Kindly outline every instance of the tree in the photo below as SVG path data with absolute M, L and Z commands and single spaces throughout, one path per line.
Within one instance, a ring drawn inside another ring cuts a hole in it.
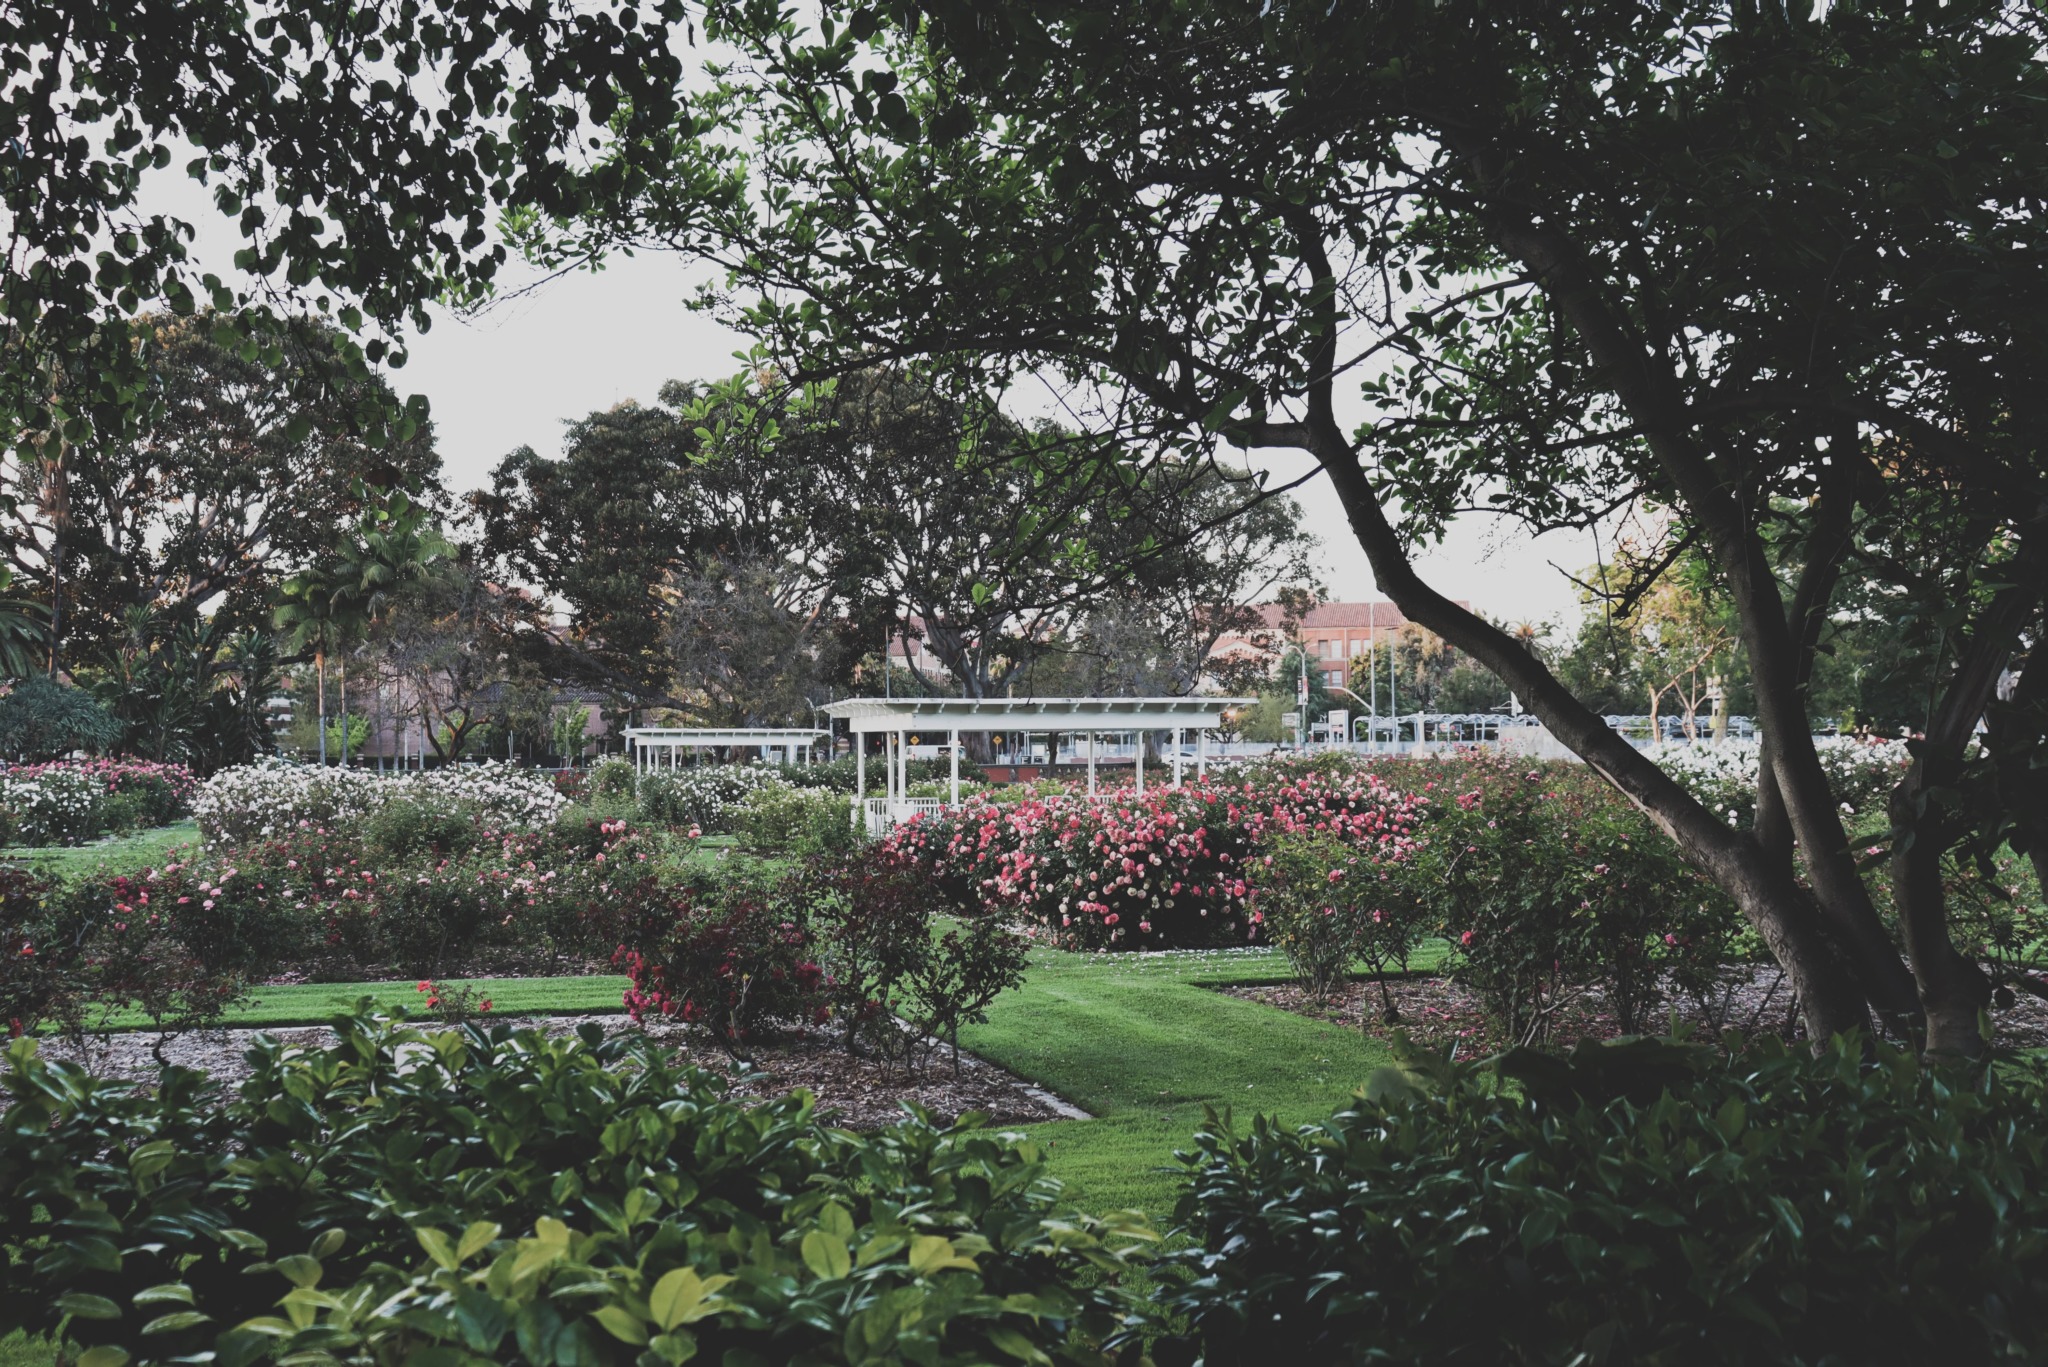
M 14 572 L 10 566 L 0 565 L 0 679 L 16 679 L 25 677 L 37 667 L 39 649 L 48 635 L 43 622 L 44 610 L 33 601 L 6 596 L 12 588 Z
M 703 724 L 717 726 L 775 726 L 806 722 L 810 701 L 824 697 L 827 682 L 840 676 L 840 650 L 834 623 L 823 616 L 818 602 L 806 602 L 788 593 L 790 576 L 782 565 L 757 559 L 707 563 L 699 572 L 671 579 L 670 647 L 676 679 L 688 710 Z
M 75 751 L 103 752 L 119 742 L 123 729 L 120 721 L 86 691 L 60 684 L 41 674 L 33 674 L 15 684 L 5 695 L 0 695 L 0 754 L 23 761 L 38 762 L 62 757 Z
M 1127 3 L 1123 5 L 940 3 L 827 9 L 815 31 L 762 4 L 715 5 L 708 31 L 745 55 L 699 95 L 692 118 L 747 133 L 746 146 L 700 150 L 682 173 L 594 195 L 576 223 L 534 223 L 529 248 L 559 262 L 649 243 L 697 253 L 731 268 L 743 320 L 808 377 L 917 354 L 1065 377 L 1072 407 L 1147 441 L 1120 451 L 1205 450 L 1214 439 L 1307 451 L 1327 474 L 1382 587 L 1406 613 L 1510 684 L 1556 735 L 1641 806 L 1733 897 L 1786 969 L 1815 1037 L 1868 1026 L 1871 1005 L 1939 1050 L 1977 1051 L 1985 982 L 1953 946 L 1935 877 L 1948 837 L 1913 817 L 1917 794 L 1952 787 L 1967 738 L 2042 596 L 2048 497 L 2030 419 L 2041 385 L 2047 280 L 2026 197 L 2048 167 L 2041 16 L 1990 0 L 1907 10 L 1835 5 L 1813 14 L 1721 3 L 1418 7 Z M 1755 833 L 1734 832 L 1610 729 L 1541 659 L 1419 578 L 1409 554 L 1462 508 L 1485 507 L 1534 527 L 1583 526 L 1639 500 L 1674 510 L 1682 545 L 1700 548 L 1733 608 L 1763 730 L 1763 816 Z M 1955 623 L 1939 706 L 1906 787 L 1909 839 L 1894 848 L 1901 958 L 1855 865 L 1806 726 L 1806 687 L 1858 516 L 1907 492 L 1939 501 L 1968 484 L 2004 500 Z M 1339 421 L 1337 391 L 1353 375 L 1368 411 L 1361 426 Z
M 143 606 L 128 611 L 123 639 L 101 657 L 93 671 L 92 690 L 124 726 L 120 749 L 158 761 L 185 763 L 203 776 L 230 765 L 247 763 L 275 748 L 267 705 L 280 684 L 275 639 L 257 630 L 232 630 L 220 614 L 201 619 L 168 616 Z
M 396 588 L 369 636 L 370 662 L 419 716 L 427 742 L 442 761 L 459 760 L 487 727 L 506 724 L 511 704 L 543 683 L 552 692 L 543 663 L 549 659 L 549 632 L 540 604 L 528 593 L 503 585 L 486 572 L 474 546 L 456 542 Z
M 276 321 L 270 307 L 283 296 L 335 317 L 352 335 L 345 350 L 353 369 L 404 356 L 389 340 L 406 323 L 424 330 L 430 301 L 471 299 L 491 286 L 507 254 L 491 228 L 497 206 L 514 202 L 545 213 L 571 208 L 577 188 L 563 179 L 565 165 L 617 137 L 622 164 L 665 162 L 680 64 L 671 47 L 682 6 L 488 0 L 371 7 L 320 0 L 261 15 L 222 0 L 144 0 L 116 8 L 57 0 L 0 10 L 0 50 L 9 55 L 7 176 L 0 178 L 5 258 L 0 293 L 0 449 L 32 448 L 50 463 L 124 439 L 156 406 L 146 358 L 134 348 L 129 321 L 142 309 L 186 315 L 205 305 L 235 313 L 247 349 Z M 179 157 L 230 226 L 233 261 L 199 259 L 193 243 L 220 240 L 173 214 L 149 211 L 154 179 Z M 420 415 L 416 407 L 386 414 L 384 430 L 402 441 Z
M 1214 640 L 1256 618 L 1252 603 L 1311 574 L 1297 506 L 1240 472 L 1162 462 L 1135 488 L 1102 473 L 1070 487 L 1043 487 L 1031 451 L 1077 440 L 1071 432 L 1011 422 L 980 396 L 961 395 L 938 378 L 877 369 L 813 390 L 766 383 L 751 374 L 710 389 L 670 383 L 657 406 L 624 405 L 571 426 L 561 461 L 515 451 L 477 502 L 489 547 L 510 574 L 560 596 L 572 610 L 560 668 L 621 696 L 785 723 L 803 720 L 807 700 L 846 682 L 867 650 L 904 635 L 923 639 L 939 669 L 910 658 L 911 686 L 923 693 L 995 696 L 1017 684 L 1041 691 L 1040 666 L 1088 646 L 1095 630 L 1145 638 L 1136 654 L 1101 652 L 1077 670 L 1105 686 L 1182 693 L 1194 688 Z M 760 650 L 747 650 L 740 627 L 764 632 Z M 679 613 L 695 625 L 675 633 Z
M 1298 644 L 1289 646 L 1279 657 L 1267 686 L 1267 692 L 1287 699 L 1287 711 L 1302 713 L 1301 732 L 1326 718 L 1335 705 L 1320 667 Z M 1303 703 L 1304 681 L 1306 698 Z
M 365 479 L 429 490 L 440 467 L 430 427 L 422 422 L 405 441 L 373 441 L 369 435 L 395 396 L 381 376 L 352 377 L 339 355 L 344 344 L 335 328 L 305 319 L 261 331 L 245 356 L 227 320 L 202 314 L 191 318 L 151 317 L 136 323 L 135 346 L 156 399 L 151 419 L 122 440 L 68 450 L 61 465 L 0 451 L 0 492 L 9 494 L 7 557 L 23 583 L 51 605 L 63 638 L 52 645 L 51 658 L 92 660 L 122 646 L 128 610 L 144 607 L 176 624 L 219 618 L 222 642 L 238 630 L 264 627 L 277 583 L 321 554 L 348 529 L 361 509 Z
M 815 478 L 775 451 L 782 427 L 777 404 L 746 376 L 725 386 L 666 383 L 655 405 L 623 404 L 568 425 L 560 460 L 545 459 L 526 446 L 512 453 L 494 470 L 491 491 L 471 497 L 481 525 L 480 553 L 509 580 L 531 584 L 564 602 L 570 629 L 552 642 L 550 671 L 637 703 L 675 703 L 675 661 L 669 649 L 675 586 L 697 580 L 713 562 L 777 566 L 783 600 L 821 610 L 833 589 L 805 548 L 832 542 L 831 522 L 820 527 Z

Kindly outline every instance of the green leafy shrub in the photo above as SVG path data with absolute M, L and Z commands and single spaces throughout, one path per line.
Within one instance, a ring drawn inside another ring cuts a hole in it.
M 365 854 L 378 861 L 401 860 L 429 853 L 442 855 L 467 852 L 485 840 L 487 834 L 471 812 L 458 805 L 452 805 L 412 794 L 385 800 L 360 817 L 357 829 Z
M 65 686 L 44 675 L 36 673 L 14 684 L 0 699 L 0 758 L 33 762 L 51 760 L 79 750 L 97 754 L 118 743 L 126 727 L 102 702 L 80 688 Z
M 1385 768 L 1390 781 L 1431 782 L 1452 796 L 1434 804 L 1410 857 L 1385 869 L 1390 882 L 1448 936 L 1458 951 L 1452 971 L 1478 990 L 1496 1022 L 1517 1043 L 1546 1040 L 1557 1009 L 1582 986 L 1597 985 L 1620 1033 L 1639 1033 L 1668 990 L 1708 995 L 1740 921 L 1731 901 L 1685 861 L 1676 845 L 1582 765 L 1533 763 L 1511 757 L 1482 756 Z
M 1022 984 L 1030 941 L 999 917 L 982 915 L 941 931 L 935 912 L 939 903 L 915 867 L 865 852 L 853 857 L 812 859 L 785 884 L 785 895 L 807 907 L 809 927 L 823 967 L 833 1015 L 850 1046 L 858 1046 L 895 1067 L 922 1072 L 940 1044 L 952 1044 L 956 1064 L 959 1026 L 986 1021 L 986 1010 L 996 997 Z
M 1348 976 L 1354 963 L 1363 958 L 1379 985 L 1384 1012 L 1389 1019 L 1398 1018 L 1386 983 L 1389 969 L 1404 969 L 1421 935 L 1421 911 L 1401 883 L 1387 876 L 1380 862 L 1361 854 L 1357 846 L 1326 832 L 1294 831 L 1270 837 L 1255 868 L 1255 904 L 1269 939 L 1285 952 L 1302 988 L 1316 1000 L 1326 1002 Z
M 1060 1193 L 1033 1146 L 966 1123 L 943 1129 L 918 1116 L 865 1138 L 817 1124 L 803 1093 L 742 1107 L 710 1075 L 673 1065 L 645 1039 L 604 1040 L 594 1025 L 564 1039 L 499 1026 L 426 1034 L 362 1014 L 337 1022 L 339 1041 L 323 1051 L 258 1041 L 248 1084 L 230 1090 L 184 1069 L 166 1069 L 153 1089 L 109 1081 L 40 1057 L 26 1039 L 8 1052 L 10 1108 L 0 1118 L 0 1331 L 63 1338 L 90 1363 L 261 1362 L 322 1360 L 559 1363 L 707 1362 L 1099 1363 L 1088 1343 L 1113 1327 L 1111 1282 L 1149 1232 L 1135 1220 L 1108 1225 L 1059 1215 Z
M 856 832 L 848 802 L 842 795 L 826 790 L 807 790 L 780 785 L 757 788 L 740 806 L 733 821 L 734 831 L 748 848 L 762 852 L 809 851 L 847 848 L 854 843 Z
M 584 792 L 588 800 L 610 802 L 630 802 L 635 798 L 639 773 L 634 763 L 627 759 L 612 757 L 600 761 L 586 771 Z
M 1156 1348 L 1160 1361 L 1198 1347 L 1206 1363 L 1824 1363 L 2040 1361 L 2048 1340 L 2048 1137 L 2037 1121 L 2048 1100 L 2048 1066 L 2036 1058 L 1974 1073 L 1945 1071 L 1880 1045 L 1872 1063 L 1849 1041 L 1816 1058 L 1767 1040 L 1749 1055 L 1640 1039 L 1578 1048 L 1569 1060 L 1517 1050 L 1497 1066 L 1520 1090 L 1505 1088 L 1489 1070 L 1409 1052 L 1405 1071 L 1379 1074 L 1344 1113 L 1294 1130 L 1260 1119 L 1242 1136 L 1215 1122 L 1198 1134 L 1177 1216 L 1197 1245 L 1173 1256 L 1187 1277 L 1165 1281 L 1164 1309 L 1192 1327 L 1191 1341 Z

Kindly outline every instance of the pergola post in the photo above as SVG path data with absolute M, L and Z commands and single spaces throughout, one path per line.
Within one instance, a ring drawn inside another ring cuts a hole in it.
M 1096 732 L 1091 730 L 1087 733 L 1087 774 L 1088 794 L 1092 797 L 1096 795 Z
M 1206 746 L 1208 731 L 1206 727 L 1197 728 L 1197 739 L 1198 761 L 1197 765 L 1198 781 L 1204 780 L 1206 776 Z
M 1141 730 L 1135 733 L 1136 746 L 1135 755 L 1135 795 L 1142 798 L 1144 791 L 1144 766 L 1145 732 Z
M 959 772 L 960 732 L 956 729 L 950 732 L 950 757 L 951 761 L 950 780 L 950 805 L 956 808 L 959 804 Z
M 856 765 L 857 798 L 864 806 L 865 792 L 865 754 L 864 735 L 855 732 L 853 736 Z
M 1176 727 L 1173 730 L 1173 787 L 1178 790 L 1182 785 L 1184 728 Z

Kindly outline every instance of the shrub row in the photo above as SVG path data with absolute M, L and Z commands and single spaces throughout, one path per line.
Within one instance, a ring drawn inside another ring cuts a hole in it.
M 96 759 L 81 761 L 59 761 L 0 769 L 0 845 L 49 846 L 84 844 L 103 835 L 167 824 L 188 812 L 197 782 L 185 766 L 130 760 Z
M 499 1028 L 428 1035 L 358 1016 L 325 1051 L 258 1044 L 249 1082 L 232 1091 L 175 1068 L 151 1091 L 94 1078 L 18 1042 L 8 1054 L 11 1107 L 0 1121 L 0 1331 L 63 1336 L 91 1367 L 177 1362 L 426 1361 L 552 1364 L 1087 1361 L 1064 1348 L 1110 1329 L 1112 1300 L 1084 1283 L 1121 1270 L 1143 1224 L 1060 1217 L 1037 1150 L 967 1123 L 943 1129 L 918 1116 L 867 1138 L 818 1125 L 802 1095 L 742 1108 L 711 1075 L 673 1065 L 644 1040 L 602 1041 L 594 1025 L 567 1039 Z
M 2048 1070 L 2037 1059 L 1959 1073 L 1847 1042 L 1818 1058 L 1766 1047 L 1746 1054 L 1645 1039 L 1579 1049 L 1568 1061 L 1518 1052 L 1482 1069 L 1411 1051 L 1326 1122 L 1290 1129 L 1259 1118 L 1241 1132 L 1214 1116 L 1196 1136 L 1166 1253 L 1142 1217 L 1075 1215 L 1028 1140 L 914 1117 L 865 1138 L 817 1124 L 802 1094 L 744 1107 L 645 1043 L 492 1028 L 429 1035 L 357 1016 L 324 1051 L 258 1043 L 250 1081 L 234 1091 L 173 1068 L 152 1089 L 105 1081 L 13 1045 L 0 1124 L 0 1328 L 62 1341 L 84 1367 L 185 1362 L 423 1361 L 576 1364 L 726 1363 L 1139 1364 L 1582 1362 L 1890 1362 L 2039 1360 L 2048 1345 L 2048 1139 L 2033 1122 L 2048 1099 Z
M 274 758 L 222 770 L 201 785 L 192 805 L 203 835 L 209 844 L 237 844 L 296 832 L 346 830 L 389 802 L 412 802 L 498 830 L 543 828 L 552 822 L 570 805 L 544 773 L 497 761 L 384 776 L 371 771 L 309 765 Z
M 1193 1329 L 1155 1352 L 1223 1367 L 1269 1362 L 1626 1362 L 1861 1363 L 2037 1361 L 2048 1348 L 2048 1140 L 2036 1122 L 2048 1095 L 2048 1068 L 2037 1058 L 1982 1072 L 1944 1072 L 1881 1046 L 1870 1061 L 1852 1039 L 1816 1058 L 1767 1040 L 1747 1054 L 1642 1039 L 1579 1047 L 1568 1060 L 1520 1051 L 1485 1069 L 1411 1051 L 1330 1121 L 1293 1130 L 1259 1119 L 1242 1133 L 1214 1120 L 1198 1137 L 1177 1214 L 1191 1245 L 1169 1258 L 1162 1309 Z
M 1370 771 L 1354 770 L 1334 777 L 1266 768 L 1178 789 L 1116 790 L 1096 798 L 1066 793 L 1013 800 L 975 797 L 953 811 L 918 818 L 897 828 L 887 840 L 891 853 L 913 865 L 959 909 L 1017 915 L 1062 947 L 1130 949 L 1229 945 L 1258 938 L 1261 915 L 1253 901 L 1259 843 L 1266 835 L 1305 830 L 1332 833 L 1381 864 L 1404 858 L 1427 803 L 1394 790 Z

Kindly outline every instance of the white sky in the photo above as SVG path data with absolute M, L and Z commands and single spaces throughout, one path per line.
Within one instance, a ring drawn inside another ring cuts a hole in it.
M 409 338 L 411 363 L 390 377 L 401 394 L 420 392 L 430 401 L 449 488 L 458 491 L 485 485 L 491 467 L 522 443 L 546 455 L 558 454 L 563 423 L 628 399 L 650 402 L 664 380 L 721 377 L 735 372 L 748 341 L 682 303 L 700 276 L 678 258 L 645 255 L 616 261 L 604 273 L 565 276 L 470 321 L 445 315 L 427 335 Z M 1492 518 L 1469 516 L 1455 525 L 1445 544 L 1420 559 L 1421 572 L 1435 587 L 1492 615 L 1513 620 L 1559 619 L 1568 632 L 1578 617 L 1573 588 L 1551 562 L 1577 572 L 1595 559 L 1590 537 L 1555 534 L 1533 541 Z M 1355 601 L 1380 595 L 1326 480 L 1319 476 L 1296 493 L 1310 529 L 1322 540 L 1325 587 L 1332 598 Z M 1258 461 L 1281 478 L 1295 477 L 1309 468 L 1306 456 Z

